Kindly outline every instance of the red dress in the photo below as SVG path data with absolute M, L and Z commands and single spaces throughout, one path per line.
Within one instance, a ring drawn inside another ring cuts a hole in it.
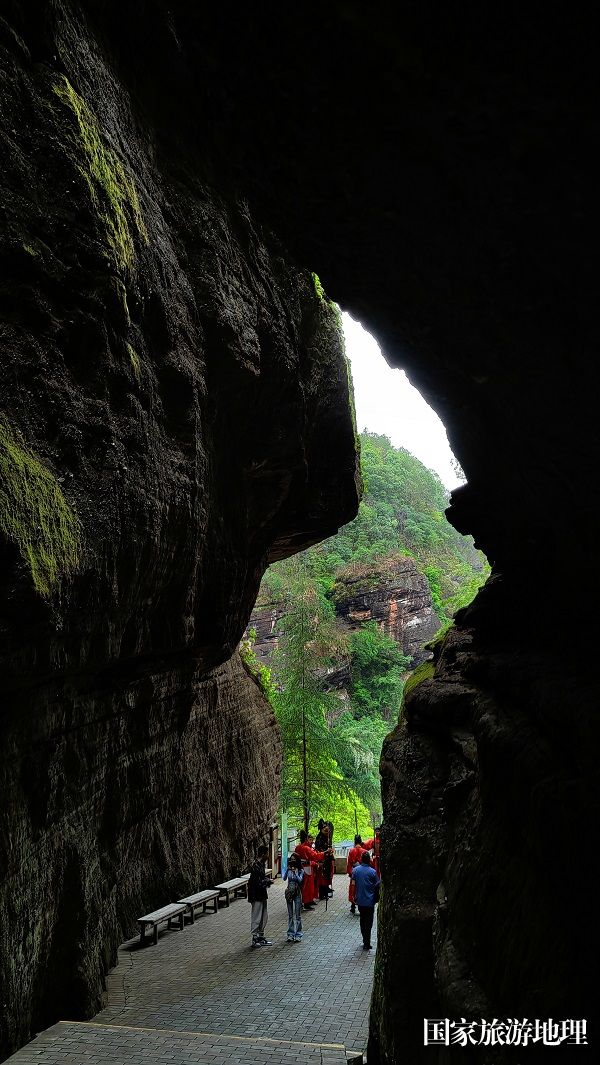
M 307 843 L 296 845 L 295 852 L 303 861 L 303 866 L 305 874 L 302 884 L 302 901 L 305 906 L 318 899 L 318 892 L 315 896 L 316 873 L 317 865 L 322 859 L 322 854 L 314 850 Z M 309 863 L 304 866 L 304 862 Z
M 354 904 L 355 900 L 355 884 L 352 878 L 352 872 L 355 865 L 360 863 L 362 855 L 368 847 L 357 845 L 350 849 L 347 859 L 347 873 L 350 879 L 348 897 L 350 903 Z
M 365 850 L 373 850 L 373 854 L 371 860 L 371 864 L 376 871 L 378 876 L 380 876 L 379 861 L 379 837 L 376 837 L 365 842 L 363 846 Z

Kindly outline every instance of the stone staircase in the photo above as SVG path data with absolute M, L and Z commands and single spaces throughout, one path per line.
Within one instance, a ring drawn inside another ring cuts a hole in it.
M 253 1038 L 225 1036 L 201 1032 L 178 1031 L 86 1022 L 62 1021 L 43 1032 L 9 1059 L 10 1065 L 347 1065 L 363 1059 L 353 1054 L 347 1056 L 343 1044 L 319 1044 L 257 1037 Z

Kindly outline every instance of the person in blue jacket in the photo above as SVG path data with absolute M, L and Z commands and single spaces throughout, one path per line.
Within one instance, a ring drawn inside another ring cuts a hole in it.
M 351 877 L 355 884 L 355 899 L 360 915 L 360 925 L 363 942 L 363 950 L 371 950 L 371 933 L 374 917 L 374 909 L 379 897 L 379 891 L 380 879 L 376 871 L 371 864 L 370 854 L 366 851 L 362 856 L 359 864 L 355 866 Z

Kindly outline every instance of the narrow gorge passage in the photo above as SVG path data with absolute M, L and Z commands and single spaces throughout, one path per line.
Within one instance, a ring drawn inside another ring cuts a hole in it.
M 108 976 L 108 1006 L 94 1017 L 92 1024 L 63 1022 L 47 1031 L 8 1060 L 15 1065 L 65 1065 L 76 1060 L 81 1065 L 154 1065 L 195 1063 L 245 1065 L 346 1065 L 349 1057 L 359 1057 L 366 1046 L 374 957 L 362 951 L 358 920 L 348 915 L 346 876 L 334 877 L 334 893 L 326 914 L 324 904 L 304 918 L 305 937 L 301 944 L 286 943 L 287 914 L 281 880 L 270 890 L 268 932 L 274 945 L 253 952 L 249 946 L 249 904 L 242 898 L 215 914 L 206 913 L 183 931 L 162 932 L 157 945 L 139 949 L 139 937 L 120 946 L 117 966 Z

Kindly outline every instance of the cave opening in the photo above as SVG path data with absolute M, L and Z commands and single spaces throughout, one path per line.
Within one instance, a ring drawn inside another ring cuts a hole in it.
M 280 822 L 287 824 L 292 842 L 301 828 L 317 837 L 319 821 L 324 818 L 334 826 L 334 843 L 346 854 L 356 834 L 370 839 L 383 821 L 379 768 L 384 738 L 398 725 L 404 694 L 432 675 L 434 651 L 452 624 L 456 613 L 469 605 L 491 572 L 487 560 L 470 538 L 455 531 L 445 516 L 452 489 L 466 484 L 463 472 L 451 450 L 444 425 L 401 369 L 388 365 L 375 338 L 351 316 L 335 307 L 351 383 L 350 399 L 360 455 L 363 493 L 357 516 L 332 536 L 284 561 L 275 562 L 266 570 L 240 651 L 248 667 L 260 680 L 282 729 L 284 747 Z M 313 274 L 320 300 L 327 300 L 321 281 Z

